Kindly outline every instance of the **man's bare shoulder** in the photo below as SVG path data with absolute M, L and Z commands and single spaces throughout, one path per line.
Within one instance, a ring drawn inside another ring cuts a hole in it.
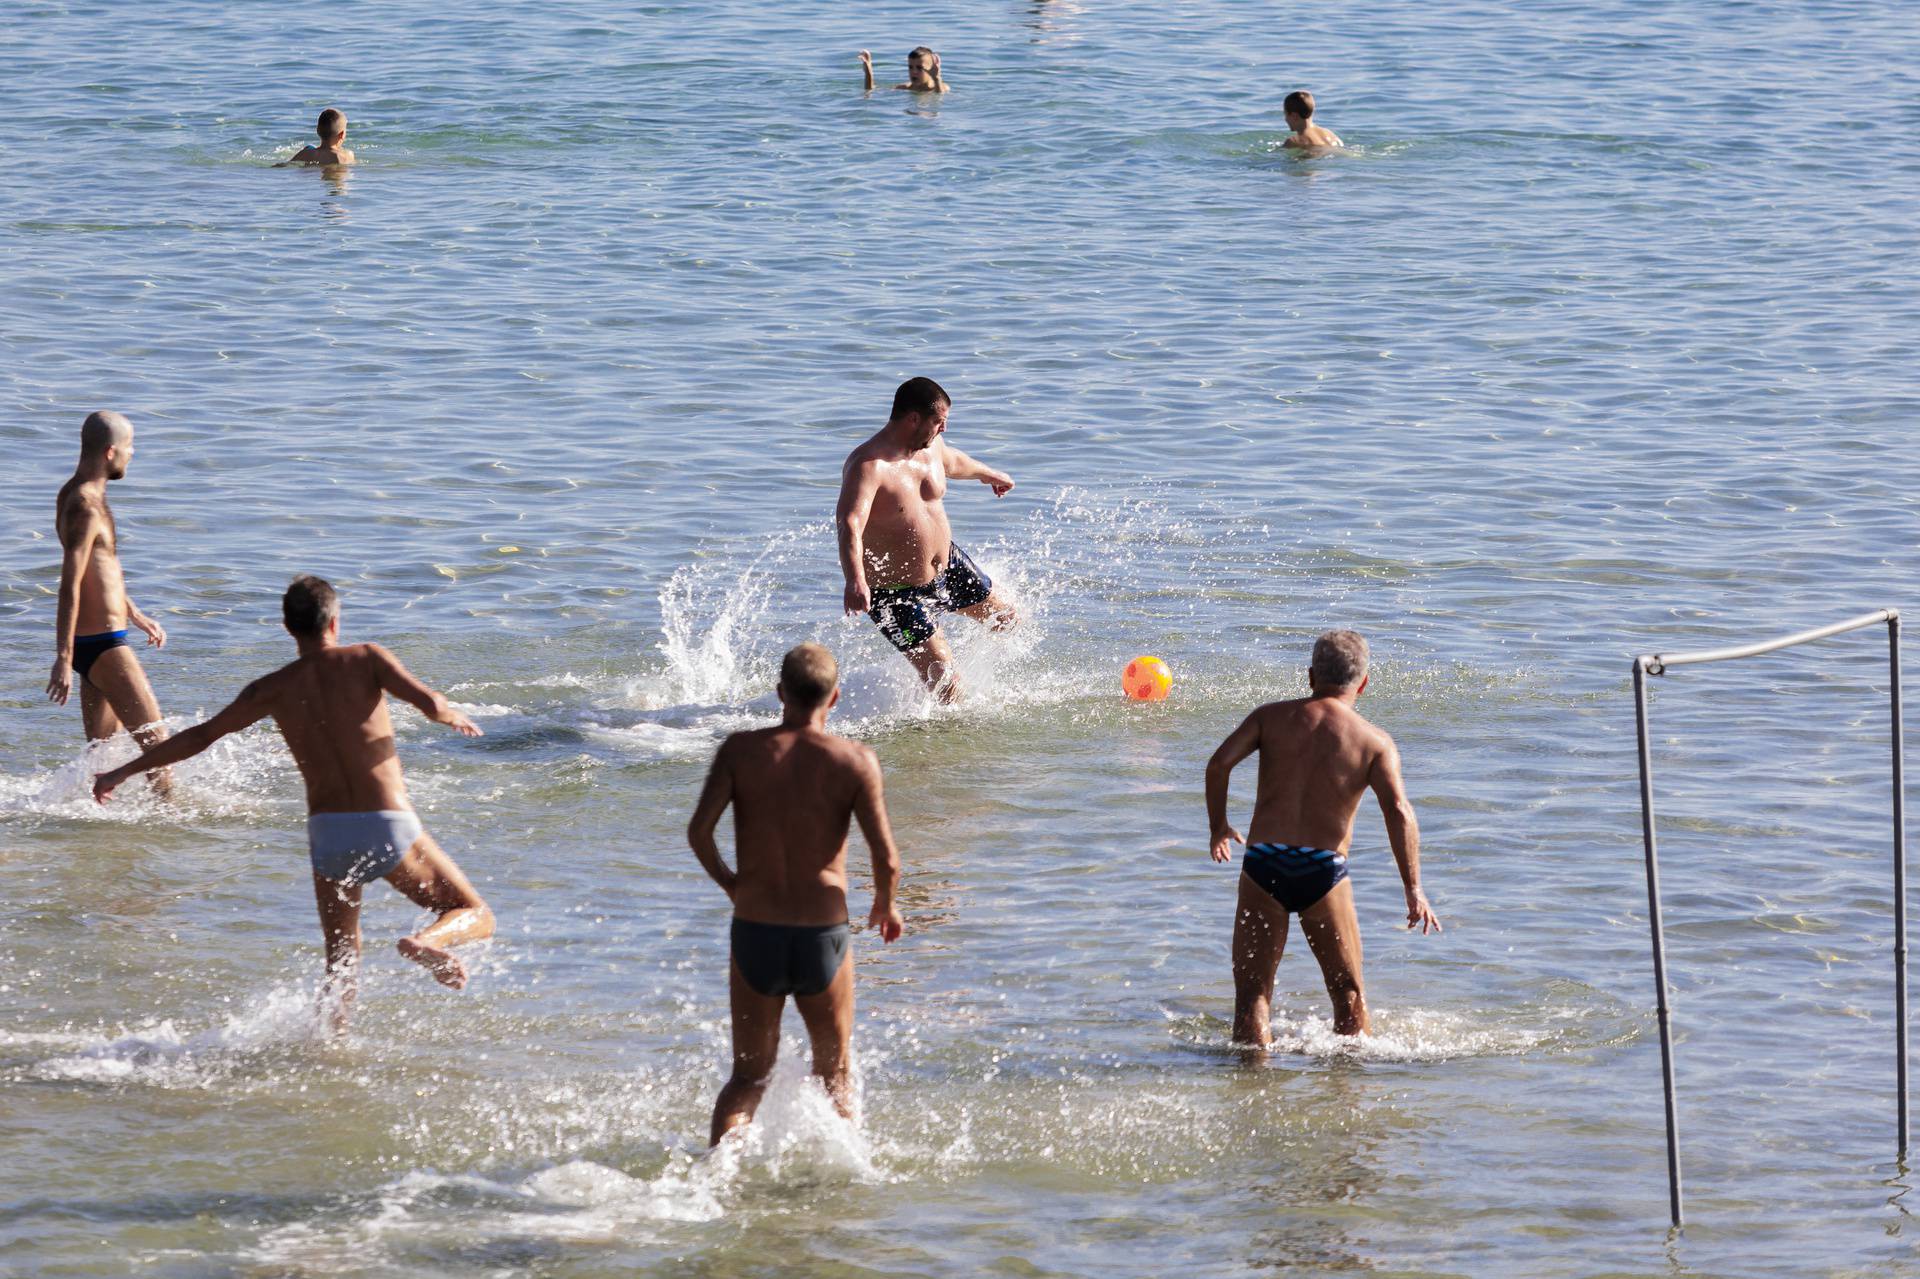
M 107 509 L 103 494 L 97 494 L 77 478 L 68 481 L 61 489 L 56 500 L 56 528 L 64 545 L 70 545 L 105 522 Z

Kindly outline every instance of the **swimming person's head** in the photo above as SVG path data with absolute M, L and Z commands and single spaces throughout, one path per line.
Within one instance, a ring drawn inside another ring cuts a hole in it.
M 1309 91 L 1299 90 L 1288 93 L 1283 102 L 1283 110 L 1288 127 L 1297 133 L 1304 130 L 1314 114 L 1315 106 L 1313 96 Z
M 918 46 L 910 52 L 908 60 L 908 85 L 914 89 L 933 89 L 937 87 L 939 76 L 939 56 L 927 46 Z
M 124 478 L 132 451 L 133 426 L 125 416 L 115 411 L 97 411 L 86 417 L 81 429 L 81 456 L 83 461 L 103 463 L 109 480 Z
M 794 647 L 784 656 L 777 693 L 789 714 L 807 718 L 817 711 L 830 710 L 839 699 L 837 662 L 830 650 L 821 644 L 808 642 Z
M 909 441 L 916 448 L 924 448 L 945 430 L 951 398 L 937 382 L 925 377 L 915 377 L 904 382 L 897 388 L 888 424 L 900 424 L 910 428 Z
M 1327 632 L 1317 639 L 1312 651 L 1309 679 L 1311 690 L 1317 694 L 1338 694 L 1351 690 L 1356 696 L 1365 689 L 1368 680 L 1369 650 L 1367 641 L 1354 630 L 1341 629 Z
M 319 640 L 338 633 L 339 605 L 337 593 L 328 582 L 314 575 L 301 575 L 292 580 L 283 597 L 283 621 L 288 632 L 298 641 Z
M 342 112 L 333 108 L 327 108 L 319 115 L 316 126 L 316 132 L 322 145 L 332 147 L 337 146 L 344 142 L 346 131 L 346 118 Z

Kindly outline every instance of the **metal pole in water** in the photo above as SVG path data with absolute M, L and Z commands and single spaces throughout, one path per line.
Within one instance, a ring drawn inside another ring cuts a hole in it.
M 1907 1158 L 1909 1142 L 1907 991 L 1906 864 L 1904 816 L 1904 775 L 1899 613 L 1894 612 L 1888 617 L 1891 694 L 1891 731 L 1894 844 L 1895 987 L 1896 999 L 1898 1149 L 1902 1162 Z
M 1652 796 L 1645 658 L 1636 658 L 1633 667 L 1645 857 L 1653 963 L 1657 994 L 1657 1012 L 1661 1043 L 1665 1104 L 1671 1221 L 1675 1228 L 1682 1226 L 1682 1188 L 1679 1161 L 1675 1082 L 1668 989 L 1665 967 L 1663 925 L 1660 902 Z M 1902 1111 L 1904 1135 L 1904 1088 Z M 1904 986 L 1901 1001 L 1904 1010 Z M 1901 1066 L 1904 1073 L 1904 1049 Z

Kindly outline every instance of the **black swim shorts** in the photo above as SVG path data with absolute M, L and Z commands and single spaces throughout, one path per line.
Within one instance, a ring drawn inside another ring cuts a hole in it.
M 765 997 L 819 995 L 830 986 L 845 960 L 849 945 L 849 927 L 847 923 L 824 926 L 775 925 L 734 918 L 731 933 L 732 957 L 748 986 Z
M 878 625 L 889 642 L 902 652 L 914 651 L 927 642 L 939 628 L 938 614 L 963 610 L 984 602 L 992 591 L 992 581 L 961 547 L 951 544 L 944 572 L 926 584 L 883 588 L 873 591 L 873 603 L 868 615 Z

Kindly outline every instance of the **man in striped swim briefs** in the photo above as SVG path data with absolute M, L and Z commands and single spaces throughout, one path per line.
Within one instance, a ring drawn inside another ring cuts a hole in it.
M 1346 862 L 1354 818 L 1363 793 L 1370 788 L 1378 799 L 1405 889 L 1409 927 L 1438 931 L 1439 924 L 1420 886 L 1418 825 L 1402 780 L 1397 749 L 1389 736 L 1359 715 L 1354 705 L 1368 683 L 1368 647 L 1361 635 L 1338 629 L 1317 638 L 1309 667 L 1309 697 L 1260 706 L 1219 746 L 1206 767 L 1206 799 L 1214 861 L 1229 862 L 1231 842 L 1245 843 L 1232 948 L 1235 989 L 1234 1042 L 1264 1048 L 1271 1044 L 1270 1011 L 1272 991 L 1291 916 L 1297 914 L 1331 996 L 1336 1034 L 1359 1036 L 1370 1029 L 1362 982 L 1362 949 Z M 1237 764 L 1257 751 L 1261 757 L 1249 841 L 1227 821 L 1229 775 Z

